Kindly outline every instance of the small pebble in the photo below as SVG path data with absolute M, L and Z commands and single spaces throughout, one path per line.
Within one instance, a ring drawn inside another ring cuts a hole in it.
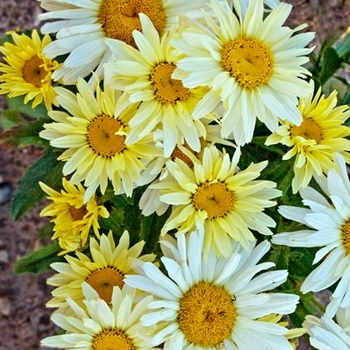
M 0 183 L 0 205 L 1 205 L 7 202 L 11 199 L 12 194 L 12 190 L 9 184 L 5 182 L 4 183 Z

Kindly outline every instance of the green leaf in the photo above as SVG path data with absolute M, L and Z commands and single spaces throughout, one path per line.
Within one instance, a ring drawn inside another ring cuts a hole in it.
M 47 110 L 44 104 L 42 103 L 37 106 L 34 108 L 31 107 L 31 101 L 29 101 L 26 105 L 24 102 L 24 96 L 19 96 L 17 97 L 7 98 L 8 109 L 11 110 L 15 110 L 20 112 L 24 114 L 29 117 L 36 119 L 40 118 L 44 118 L 47 120 L 51 120 L 49 119 Z
M 339 57 L 347 56 L 349 54 L 350 50 L 350 33 L 348 33 L 342 38 L 341 38 L 335 47 L 335 49 Z
M 50 264 L 54 262 L 60 261 L 64 261 L 64 257 L 56 255 L 61 251 L 61 249 L 58 243 L 54 241 L 54 243 L 45 246 L 39 249 L 25 257 L 22 258 L 17 261 L 14 266 L 14 270 L 16 274 L 31 273 L 38 274 L 50 270 Z
M 37 146 L 38 147 L 49 146 L 48 141 L 44 140 L 39 136 L 39 132 L 43 130 L 43 124 L 46 120 L 40 119 L 15 126 L 10 129 L 2 134 L 1 142 L 4 142 L 12 146 L 17 147 L 25 147 L 31 145 Z
M 328 47 L 324 52 L 322 59 L 321 66 L 321 70 L 319 78 L 322 85 L 331 77 L 334 75 L 334 74 L 341 66 L 342 61 L 338 55 L 335 49 Z
M 57 189 L 61 188 L 63 162 L 57 161 L 58 154 L 56 150 L 49 148 L 43 156 L 39 159 L 30 167 L 25 171 L 20 183 L 14 194 L 11 211 L 11 218 L 16 221 L 20 219 L 23 215 L 38 204 L 44 196 L 44 193 L 41 189 L 38 183 L 40 180 L 52 188 Z
M 22 120 L 22 119 L 20 116 L 18 111 L 9 110 L 5 110 L 0 113 L 0 126 L 4 131 L 8 131 L 9 130 L 13 127 L 18 125 Z
M 145 253 L 155 253 L 159 247 L 157 247 L 161 230 L 165 223 L 167 219 L 170 215 L 171 211 L 170 206 L 167 211 L 163 215 L 159 216 L 155 213 L 147 217 L 141 215 L 140 222 L 141 220 L 140 227 L 139 239 L 146 241 L 143 251 Z
M 55 225 L 53 222 L 48 222 L 39 230 L 38 237 L 40 239 L 42 239 L 46 237 L 51 237 L 53 234 L 53 229 Z

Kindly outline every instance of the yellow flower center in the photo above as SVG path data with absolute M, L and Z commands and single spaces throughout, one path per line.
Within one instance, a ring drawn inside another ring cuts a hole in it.
M 199 346 L 206 347 L 213 347 L 217 346 L 230 336 L 237 316 L 236 309 L 232 297 L 224 287 L 213 285 L 207 282 L 201 282 L 189 290 L 180 300 L 180 307 L 177 320 L 180 328 L 188 341 Z
M 87 136 L 88 142 L 91 147 L 98 155 L 106 157 L 113 157 L 115 154 L 120 153 L 126 148 L 124 135 L 115 135 L 121 129 L 122 125 L 118 120 L 112 117 L 104 115 L 101 115 L 92 120 L 88 126 L 88 134 Z
M 207 182 L 200 185 L 197 189 L 192 198 L 192 203 L 196 210 L 205 210 L 208 215 L 208 219 L 211 219 L 221 217 L 227 214 L 231 209 L 233 205 L 235 197 L 233 192 L 227 189 L 225 183 L 219 182 L 209 183 Z
M 191 159 L 176 146 L 171 155 L 171 159 L 174 160 L 177 158 L 180 159 L 191 168 L 193 167 L 193 163 Z M 195 155 L 196 153 L 191 149 L 187 143 L 186 141 L 183 145 L 183 146 L 193 154 Z
M 82 220 L 84 217 L 88 212 L 86 208 L 86 205 L 81 206 L 83 207 L 77 208 L 75 207 L 70 205 L 69 208 L 69 212 L 71 215 L 74 221 Z
M 315 140 L 317 144 L 321 142 L 323 138 L 322 135 L 322 129 L 318 123 L 313 119 L 309 117 L 305 118 L 303 118 L 301 125 L 297 126 L 292 126 L 289 130 L 291 137 L 301 136 L 305 139 L 310 140 Z
M 269 49 L 263 44 L 252 38 L 241 37 L 237 39 L 227 42 L 222 49 L 222 65 L 238 82 L 243 88 L 252 89 L 267 84 L 273 72 L 273 57 Z
M 169 103 L 173 105 L 178 101 L 185 101 L 189 97 L 190 93 L 189 89 L 185 88 L 180 80 L 172 79 L 171 76 L 176 67 L 176 65 L 169 63 L 164 62 L 159 64 L 155 67 L 151 73 L 150 78 L 153 85 L 153 90 L 158 101 L 164 104 Z
M 104 329 L 102 332 L 95 336 L 92 342 L 92 346 L 91 350 L 136 350 L 131 340 L 124 332 L 117 329 Z
M 343 246 L 347 254 L 350 254 L 350 220 L 343 225 L 341 229 L 342 233 L 342 236 Z
M 42 82 L 46 77 L 48 73 L 44 68 L 43 65 L 44 63 L 42 59 L 41 59 L 36 55 L 25 61 L 23 68 L 22 69 L 23 78 L 26 82 L 31 84 L 35 86 L 36 88 L 40 88 L 42 86 Z
M 141 31 L 141 25 L 139 17 L 139 13 L 143 13 L 149 17 L 157 31 L 161 34 L 166 25 L 166 14 L 163 8 L 162 0 L 103 0 L 99 10 L 98 19 L 104 30 L 107 37 L 120 40 L 130 45 L 136 46 L 132 34 L 133 30 Z
M 86 282 L 90 284 L 98 293 L 101 299 L 105 300 L 107 303 L 111 302 L 112 295 L 114 286 L 118 286 L 119 288 L 123 288 L 124 284 L 123 278 L 124 274 L 116 268 L 112 267 L 100 268 L 102 269 L 95 270 L 87 277 Z

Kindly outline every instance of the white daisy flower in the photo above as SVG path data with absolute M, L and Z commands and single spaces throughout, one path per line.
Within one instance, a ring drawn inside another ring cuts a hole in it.
M 336 314 L 336 323 L 327 313 L 320 318 L 320 319 L 312 315 L 306 316 L 306 320 L 304 321 L 303 326 L 307 331 L 310 336 L 310 343 L 315 349 L 324 350 L 348 350 L 350 347 L 350 307 L 346 308 L 339 308 Z
M 54 323 L 67 332 L 67 333 L 44 338 L 41 343 L 44 346 L 65 349 L 85 349 L 102 350 L 106 349 L 141 350 L 146 350 L 153 349 L 147 340 L 148 332 L 153 329 L 144 327 L 140 322 L 140 317 L 146 313 L 148 305 L 152 300 L 152 296 L 148 296 L 137 302 L 135 298 L 135 290 L 126 286 L 122 290 L 118 287 L 114 287 L 112 298 L 111 307 L 103 300 L 99 298 L 97 293 L 88 283 L 83 282 L 82 288 L 86 300 L 84 301 L 87 311 L 84 310 L 69 297 L 66 300 L 76 315 L 70 316 L 56 312 L 51 316 Z
M 244 14 L 240 0 L 233 0 L 235 14 L 217 0 L 210 0 L 210 6 L 217 16 L 219 26 L 207 15 L 207 27 L 188 19 L 184 21 L 188 27 L 182 34 L 182 38 L 171 42 L 177 48 L 187 56 L 178 62 L 172 78 L 181 80 L 186 88 L 193 88 L 199 86 L 207 86 L 211 89 L 193 111 L 193 118 L 197 119 L 208 113 L 222 101 L 225 109 L 222 119 L 222 137 L 227 137 L 232 133 L 237 144 L 242 145 L 249 142 L 252 138 L 257 116 L 273 132 L 278 126 L 278 118 L 301 124 L 301 115 L 297 108 L 298 98 L 306 96 L 312 91 L 304 79 L 310 72 L 301 66 L 309 61 L 307 55 L 313 50 L 305 47 L 314 37 L 313 33 L 296 33 L 306 26 L 300 26 L 293 30 L 282 25 L 290 13 L 292 6 L 282 2 L 272 10 L 264 20 L 264 4 L 262 0 L 254 1 L 249 0 L 247 9 Z
M 177 63 L 183 56 L 170 45 L 169 41 L 175 35 L 176 31 L 160 36 L 150 19 L 143 14 L 139 14 L 142 27 L 142 33 L 134 31 L 133 36 L 137 49 L 121 41 L 111 40 L 106 41 L 110 49 L 116 57 L 116 62 L 113 57 L 104 67 L 106 80 L 111 87 L 126 92 L 129 96 L 128 101 L 123 104 L 124 108 L 134 103 L 139 103 L 138 111 L 129 123 L 132 128 L 127 141 L 132 143 L 154 131 L 157 127 L 161 127 L 164 133 L 164 156 L 169 157 L 182 137 L 194 151 L 199 152 L 200 148 L 200 137 L 206 137 L 204 123 L 200 120 L 193 120 L 192 115 L 193 110 L 209 89 L 201 87 L 190 89 L 184 87 L 181 81 L 171 77 Z M 211 114 L 205 116 L 212 120 Z
M 265 322 L 257 319 L 272 313 L 287 314 L 294 312 L 299 297 L 291 294 L 266 292 L 285 282 L 288 272 L 283 270 L 261 272 L 275 265 L 271 261 L 255 265 L 270 248 L 269 242 L 265 241 L 257 246 L 252 242 L 250 252 L 245 251 L 239 243 L 231 241 L 233 253 L 229 259 L 219 258 L 211 250 L 207 260 L 203 259 L 203 247 L 204 231 L 200 229 L 191 233 L 187 242 L 185 234 L 179 235 L 177 242 L 169 237 L 161 241 L 164 255 L 161 259 L 168 274 L 168 277 L 152 264 L 146 263 L 142 266 L 145 275 L 126 276 L 125 281 L 126 285 L 133 286 L 153 295 L 158 299 L 148 304 L 150 313 L 141 317 L 142 324 L 146 326 L 158 325 L 151 343 L 152 347 L 164 342 L 164 350 L 182 349 L 213 350 L 222 347 L 226 349 L 254 349 L 265 350 L 269 349 L 290 350 L 291 346 L 284 336 L 288 330 L 275 322 Z
M 141 30 L 139 13 L 145 13 L 151 20 L 160 35 L 168 31 L 178 22 L 178 16 L 207 5 L 200 0 L 131 0 L 125 1 L 103 0 L 39 0 L 42 8 L 48 11 L 38 16 L 42 20 L 58 20 L 45 23 L 41 29 L 42 33 L 56 33 L 56 39 L 45 48 L 45 54 L 51 58 L 61 55 L 69 54 L 63 65 L 52 77 L 56 80 L 63 79 L 64 84 L 74 84 L 78 78 L 87 76 L 94 70 L 99 77 L 103 77 L 103 64 L 107 61 L 111 54 L 105 42 L 106 38 L 120 40 L 132 45 L 134 44 L 132 34 L 133 30 Z
M 279 213 L 286 218 L 300 223 L 308 227 L 299 231 L 278 233 L 272 237 L 272 242 L 276 244 L 285 245 L 293 247 L 320 247 L 314 258 L 313 264 L 321 263 L 307 277 L 300 288 L 303 293 L 321 291 L 339 282 L 333 294 L 333 299 L 328 306 L 328 311 L 332 318 L 339 306 L 344 307 L 350 307 L 350 184 L 344 159 L 340 154 L 336 154 L 335 162 L 339 170 L 330 169 L 327 177 L 317 178 L 321 188 L 328 198 L 326 198 L 314 189 L 310 187 L 301 190 L 300 194 L 304 204 L 307 208 L 288 206 L 280 206 Z

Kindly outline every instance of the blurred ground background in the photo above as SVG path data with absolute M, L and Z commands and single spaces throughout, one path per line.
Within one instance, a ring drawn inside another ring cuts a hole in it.
M 0 145 L 0 346 L 0 350 L 45 350 L 39 346 L 41 338 L 54 334 L 55 327 L 50 320 L 50 310 L 45 308 L 45 303 L 51 298 L 50 289 L 46 284 L 46 280 L 50 273 L 39 275 L 13 275 L 13 264 L 19 258 L 25 256 L 41 246 L 42 242 L 38 240 L 37 235 L 38 231 L 43 224 L 43 220 L 38 215 L 44 204 L 26 215 L 23 219 L 15 223 L 10 220 L 10 199 L 6 201 L 1 195 L 6 193 L 7 186 L 13 190 L 17 187 L 21 176 L 27 167 L 32 164 L 41 154 L 40 150 L 33 148 L 16 149 Z M 350 0 L 288 0 L 294 7 L 287 24 L 293 27 L 301 23 L 309 24 L 309 30 L 316 31 L 317 35 L 314 43 L 319 47 L 320 43 L 331 33 L 338 31 L 344 31 L 350 24 Z M 36 0 L 0 0 L 0 37 L 8 30 L 40 28 L 40 24 L 37 17 L 41 10 Z M 6 103 L 4 97 L 0 95 L 0 110 L 6 108 Z M 302 342 L 299 346 L 298 350 L 308 350 L 308 346 Z

